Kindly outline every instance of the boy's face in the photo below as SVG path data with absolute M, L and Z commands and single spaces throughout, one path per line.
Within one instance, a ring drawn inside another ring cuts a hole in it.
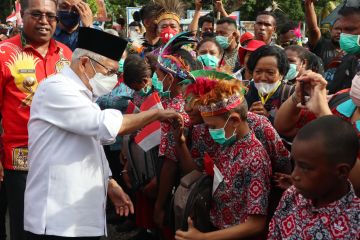
M 303 141 L 295 139 L 292 146 L 291 155 L 295 163 L 295 167 L 292 173 L 292 177 L 293 183 L 299 193 L 300 193 L 305 197 L 314 200 L 326 198 L 329 193 L 334 190 L 334 187 L 338 185 L 339 177 L 337 174 L 337 165 L 329 163 L 329 161 L 325 159 L 325 149 L 322 143 L 322 141 L 317 138 L 316 140 L 311 140 Z

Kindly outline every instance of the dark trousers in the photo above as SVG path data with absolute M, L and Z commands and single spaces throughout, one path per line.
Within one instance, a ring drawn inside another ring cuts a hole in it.
M 0 182 L 0 240 L 6 240 L 6 215 L 7 205 L 6 192 L 4 182 Z
M 99 237 L 63 237 L 47 235 L 39 235 L 28 232 L 27 233 L 27 240 L 98 240 L 101 238 Z
M 7 200 L 10 219 L 10 240 L 26 240 L 26 235 L 24 229 L 24 195 L 26 183 L 27 172 L 23 171 L 5 170 L 4 175 L 5 184 Z

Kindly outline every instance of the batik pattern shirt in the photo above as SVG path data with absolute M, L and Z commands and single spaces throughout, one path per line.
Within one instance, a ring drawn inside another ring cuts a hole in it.
M 271 164 L 267 154 L 261 143 L 257 140 L 254 134 L 250 131 L 247 135 L 230 146 L 218 148 L 218 149 L 213 157 L 214 163 L 224 178 L 213 194 L 213 199 L 210 214 L 210 218 L 213 225 L 219 229 L 224 229 L 244 222 L 248 219 L 249 215 L 266 215 L 268 207 L 268 198 L 270 189 Z
M 296 191 L 296 187 L 292 186 L 285 193 L 270 223 L 268 239 L 294 240 L 301 239 L 307 240 L 320 239 L 336 239 L 351 240 L 360 239 L 360 199 L 356 196 L 352 187 L 350 191 L 338 201 L 334 202 L 323 208 L 315 208 L 311 200 L 307 199 Z
M 274 128 L 266 117 L 259 115 L 254 113 L 248 112 L 247 116 L 247 120 L 249 127 L 254 133 L 257 139 L 261 142 L 269 156 L 270 160 L 271 160 L 273 172 L 278 172 L 289 173 L 291 170 L 290 153 L 285 147 L 280 137 Z M 203 168 L 203 158 L 205 151 L 211 156 L 213 156 L 216 150 L 216 146 L 220 146 L 214 142 L 209 133 L 209 131 L 205 124 L 200 124 L 195 126 L 194 125 L 191 135 L 192 139 L 191 144 L 191 148 L 190 152 L 193 159 L 200 168 Z
M 175 139 L 173 133 L 173 126 L 171 122 L 161 122 L 161 140 L 159 148 L 159 156 L 164 156 L 167 160 L 177 161 L 176 154 L 175 146 L 176 144 Z M 187 114 L 184 109 L 185 102 L 181 94 L 173 98 L 161 98 L 161 102 L 165 110 L 166 109 L 171 109 L 177 112 L 182 115 L 184 122 L 185 131 L 184 132 L 185 136 L 187 136 L 190 125 L 190 120 Z

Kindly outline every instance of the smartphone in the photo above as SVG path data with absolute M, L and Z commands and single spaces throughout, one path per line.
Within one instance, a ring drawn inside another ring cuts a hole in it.
M 306 95 L 305 90 L 305 83 L 302 81 L 300 81 L 300 85 L 301 99 L 301 105 L 305 105 L 306 104 L 305 95 Z

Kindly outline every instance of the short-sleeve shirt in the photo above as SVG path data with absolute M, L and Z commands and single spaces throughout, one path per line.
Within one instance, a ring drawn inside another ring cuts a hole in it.
M 1 55 L 0 62 L 0 110 L 2 117 L 4 152 L 4 157 L 3 161 L 5 169 L 14 170 L 27 170 L 28 136 L 28 131 L 27 127 L 30 113 L 30 108 L 34 94 L 40 82 L 52 75 L 61 71 L 63 67 L 69 65 L 72 53 L 70 49 L 61 43 L 51 39 L 49 43 L 48 51 L 45 58 L 29 44 L 26 41 L 22 33 L 10 38 L 10 39 L 0 42 L 0 51 Z
M 247 120 L 249 127 L 254 133 L 256 137 L 262 144 L 269 156 L 272 166 L 273 172 L 278 172 L 289 173 L 291 170 L 290 154 L 284 145 L 280 137 L 274 128 L 266 117 L 259 115 L 254 113 L 248 112 L 247 116 Z M 192 139 L 190 152 L 193 159 L 197 165 L 201 168 L 203 168 L 203 161 L 204 153 L 207 152 L 210 156 L 214 154 L 218 145 L 218 144 L 214 142 L 209 133 L 209 131 L 205 124 L 194 125 L 191 135 Z
M 250 131 L 247 135 L 230 146 L 226 147 L 220 147 L 212 157 L 216 166 L 224 178 L 214 193 L 210 213 L 210 219 L 215 228 L 223 229 L 246 222 L 250 215 L 267 215 L 270 189 L 271 164 L 268 156 L 263 146 L 256 138 L 253 132 Z
M 352 187 L 348 193 L 339 200 L 329 204 L 325 207 L 319 208 L 315 208 L 311 200 L 306 198 L 297 192 L 295 187 L 293 186 L 285 192 L 271 221 L 269 227 L 269 232 L 268 239 L 290 240 L 301 239 L 307 240 L 314 239 L 338 239 L 351 240 L 360 239 L 360 199 L 356 196 Z
M 337 48 L 330 39 L 324 38 L 322 37 L 315 47 L 314 47 L 310 50 L 322 59 L 324 64 L 325 70 L 327 70 L 327 67 L 332 60 L 342 52 L 342 51 Z
M 172 129 L 172 124 L 168 122 L 161 122 L 161 140 L 159 148 L 159 156 L 164 156 L 168 160 L 177 161 L 175 148 L 176 144 Z M 188 114 L 184 111 L 185 102 L 181 94 L 179 95 L 173 98 L 164 98 L 166 97 L 161 98 L 161 102 L 165 110 L 166 109 L 170 109 L 174 110 L 179 113 L 183 117 L 185 130 L 185 137 L 188 133 L 188 129 L 190 126 L 190 120 Z

